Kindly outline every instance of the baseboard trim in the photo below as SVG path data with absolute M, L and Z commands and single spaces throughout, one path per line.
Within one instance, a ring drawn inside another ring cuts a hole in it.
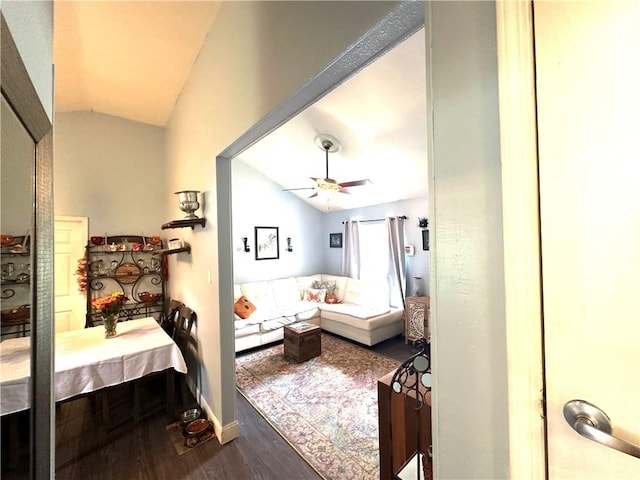
M 236 420 L 226 425 L 222 425 L 205 399 L 197 387 L 191 379 L 187 377 L 187 384 L 200 406 L 205 412 L 207 417 L 213 424 L 214 428 L 214 432 L 218 440 L 221 445 L 229 442 L 240 436 L 240 429 L 239 422 Z

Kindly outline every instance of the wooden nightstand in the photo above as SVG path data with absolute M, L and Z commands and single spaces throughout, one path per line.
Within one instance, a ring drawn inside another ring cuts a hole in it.
M 405 297 L 405 343 L 424 337 L 430 342 L 429 319 L 429 297 L 413 297 Z

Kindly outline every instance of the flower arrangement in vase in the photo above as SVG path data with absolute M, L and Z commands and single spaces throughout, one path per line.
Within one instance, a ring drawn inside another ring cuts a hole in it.
M 116 336 L 116 329 L 119 313 L 128 299 L 123 292 L 116 292 L 109 296 L 96 298 L 92 300 L 92 305 L 96 312 L 102 315 L 105 329 L 105 338 L 112 338 Z

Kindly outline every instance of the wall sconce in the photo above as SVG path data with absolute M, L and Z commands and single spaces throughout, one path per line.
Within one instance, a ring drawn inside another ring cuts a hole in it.
M 291 237 L 287 237 L 287 252 L 292 252 L 293 250 L 292 246 L 291 245 L 291 241 L 292 241 Z
M 250 248 L 248 245 L 248 237 L 241 237 L 242 241 L 244 245 L 243 250 L 245 252 L 250 252 Z
M 425 217 L 418 217 L 418 225 L 422 230 L 422 249 L 425 250 L 429 250 L 429 240 L 428 219 Z

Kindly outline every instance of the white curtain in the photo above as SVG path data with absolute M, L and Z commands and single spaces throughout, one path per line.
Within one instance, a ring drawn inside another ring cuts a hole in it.
M 360 264 L 361 266 L 360 255 L 359 226 L 359 221 L 355 220 L 344 222 L 344 237 L 342 257 L 341 275 L 351 277 L 356 279 L 360 279 Z
M 406 279 L 404 247 L 404 219 L 400 217 L 386 217 L 385 222 L 387 227 L 389 240 L 389 264 L 388 281 L 389 287 L 390 305 L 394 307 L 403 307 L 404 303 Z

